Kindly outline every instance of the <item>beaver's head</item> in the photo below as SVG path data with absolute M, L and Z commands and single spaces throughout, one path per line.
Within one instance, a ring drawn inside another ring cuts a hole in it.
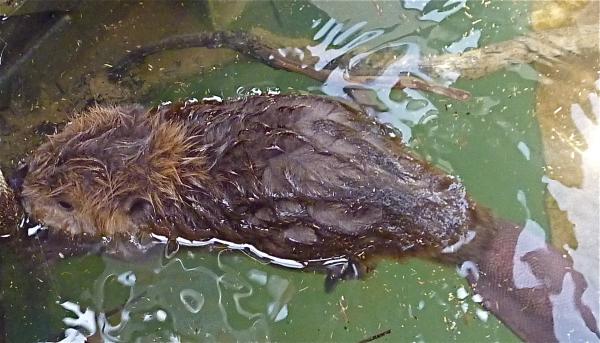
M 160 114 L 149 112 L 139 106 L 122 107 L 96 107 L 78 116 L 61 132 L 52 136 L 34 153 L 25 166 L 26 173 L 22 185 L 21 195 L 24 208 L 36 220 L 52 228 L 74 234 L 92 234 L 109 235 L 121 232 L 133 233 L 140 229 L 167 218 L 175 211 L 185 205 L 185 189 L 200 182 L 206 177 L 203 159 L 198 147 L 193 144 L 193 137 L 183 121 L 163 119 Z

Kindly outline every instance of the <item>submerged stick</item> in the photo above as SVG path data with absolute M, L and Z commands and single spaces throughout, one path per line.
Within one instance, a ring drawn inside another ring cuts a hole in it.
M 36 41 L 32 46 L 22 53 L 22 55 L 9 65 L 5 69 L 0 75 L 0 86 L 7 82 L 20 68 L 24 64 L 31 61 L 33 56 L 40 48 L 43 44 L 61 32 L 67 25 L 71 23 L 72 19 L 70 15 L 64 15 L 59 19 L 39 38 Z M 2 59 L 0 53 L 0 65 Z
M 215 32 L 204 32 L 170 37 L 149 45 L 141 47 L 131 51 L 114 66 L 110 68 L 109 75 L 112 80 L 119 80 L 129 69 L 143 61 L 145 57 L 166 50 L 181 49 L 197 47 L 210 48 L 228 48 L 261 62 L 273 68 L 285 70 L 304 75 L 319 81 L 326 81 L 332 70 L 325 69 L 317 70 L 309 66 L 304 65 L 300 61 L 283 56 L 277 49 L 262 42 L 257 36 L 246 32 L 217 31 Z M 459 100 L 466 100 L 470 97 L 470 93 L 462 90 L 437 84 L 408 75 L 399 78 L 392 88 L 399 89 L 409 88 L 418 89 Z M 372 75 L 350 76 L 350 81 L 362 83 L 374 80 L 378 76 Z
M 461 78 L 470 79 L 477 79 L 502 69 L 515 65 L 536 62 L 540 63 L 551 64 L 562 58 L 573 55 L 580 55 L 588 51 L 598 52 L 599 42 L 599 25 L 591 24 L 530 33 L 511 40 L 493 44 L 459 54 L 448 54 L 432 56 L 424 59 L 420 66 L 424 71 L 433 77 L 442 77 L 451 73 L 459 74 Z
M 419 64 L 419 68 L 431 76 L 444 78 L 451 74 L 466 79 L 477 79 L 513 65 L 528 64 L 534 62 L 551 64 L 566 56 L 575 55 L 598 49 L 598 25 L 592 24 L 531 33 L 517 38 L 458 54 L 444 54 L 424 58 Z M 234 50 L 276 69 L 281 69 L 304 75 L 319 81 L 326 81 L 331 73 L 330 69 L 317 70 L 296 59 L 285 56 L 276 48 L 265 43 L 258 36 L 245 32 L 216 31 L 170 37 L 155 43 L 135 49 L 129 53 L 110 69 L 110 75 L 113 80 L 119 79 L 130 69 L 143 61 L 145 57 L 166 50 L 181 49 L 197 47 L 212 48 L 226 48 Z M 408 75 L 400 77 L 393 87 L 397 89 L 409 88 L 421 90 L 459 100 L 466 100 L 470 98 L 469 92 L 452 87 L 448 87 Z M 364 83 L 387 77 L 377 74 L 385 65 L 363 66 L 359 73 L 349 76 L 349 81 Z M 394 60 L 397 56 L 394 51 L 379 52 L 382 61 Z M 305 49 L 297 49 L 302 54 L 310 53 Z

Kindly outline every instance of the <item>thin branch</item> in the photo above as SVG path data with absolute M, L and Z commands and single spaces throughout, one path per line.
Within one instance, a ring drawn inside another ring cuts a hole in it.
M 141 47 L 130 52 L 108 71 L 112 81 L 121 79 L 129 69 L 138 64 L 142 63 L 145 57 L 165 50 L 182 49 L 195 47 L 214 48 L 226 48 L 231 49 L 259 61 L 276 69 L 280 69 L 304 75 L 319 81 L 326 81 L 332 71 L 327 69 L 318 70 L 304 65 L 299 61 L 281 55 L 277 48 L 268 46 L 257 37 L 249 33 L 244 32 L 216 31 L 170 37 L 149 45 Z M 398 89 L 409 88 L 419 89 L 460 100 L 467 100 L 470 96 L 469 92 L 436 84 L 407 75 L 400 77 L 393 87 Z M 376 78 L 372 75 L 351 76 L 350 81 L 365 83 Z
M 579 55 L 589 52 L 598 53 L 599 41 L 599 27 L 597 23 L 589 25 L 575 26 L 531 33 L 514 39 L 471 50 L 461 54 L 447 54 L 428 57 L 420 64 L 422 70 L 432 77 L 442 77 L 449 74 L 456 73 L 462 78 L 469 79 L 476 79 L 513 65 L 522 64 L 528 64 L 534 62 L 549 64 L 555 63 L 561 58 L 574 55 Z
M 387 335 L 391 333 L 391 329 L 389 329 L 372 336 L 371 336 L 360 341 L 358 342 L 361 343 L 366 343 L 371 342 L 382 337 Z

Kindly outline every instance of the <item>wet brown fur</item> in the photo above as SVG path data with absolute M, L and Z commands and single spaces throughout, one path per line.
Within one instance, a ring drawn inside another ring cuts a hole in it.
M 97 107 L 77 117 L 61 132 L 52 136 L 31 158 L 22 193 L 23 204 L 27 212 L 54 230 L 77 234 L 110 236 L 119 233 L 133 234 L 145 230 L 174 238 L 181 237 L 190 240 L 204 240 L 214 237 L 236 243 L 249 243 L 274 256 L 302 261 L 319 260 L 343 256 L 363 260 L 377 256 L 439 255 L 443 248 L 457 241 L 471 226 L 474 208 L 458 181 L 421 161 L 406 150 L 392 129 L 378 124 L 356 110 L 333 100 L 311 96 L 279 96 L 275 97 L 255 97 L 227 103 L 179 104 L 147 112 L 141 106 Z
M 30 163 L 29 181 L 22 194 L 25 199 L 36 198 L 35 203 L 42 205 L 29 206 L 31 202 L 25 201 L 27 211 L 36 218 L 48 218 L 47 212 L 52 211 L 56 200 L 72 203 L 81 218 L 88 218 L 73 225 L 55 225 L 61 228 L 81 228 L 82 230 L 68 230 L 72 234 L 87 233 L 110 235 L 121 232 L 130 232 L 132 224 L 128 214 L 121 209 L 120 199 L 127 194 L 135 194 L 150 202 L 157 216 L 166 216 L 166 206 L 182 207 L 181 195 L 186 187 L 206 180 L 205 168 L 202 156 L 193 145 L 193 137 L 188 136 L 189 131 L 184 123 L 167 123 L 138 106 L 123 107 L 95 107 L 78 116 L 61 132 L 48 137 L 48 142 L 39 148 Z M 103 158 L 107 154 L 115 156 L 129 167 L 125 170 L 116 166 L 109 166 L 106 162 L 114 162 L 116 158 Z M 98 140 L 107 140 L 108 151 L 98 151 Z

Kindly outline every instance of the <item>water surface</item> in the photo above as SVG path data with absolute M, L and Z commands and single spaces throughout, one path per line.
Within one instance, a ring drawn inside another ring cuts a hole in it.
M 372 116 L 397 128 L 410 148 L 449 173 L 459 176 L 476 202 L 493 209 L 497 215 L 521 224 L 531 221 L 545 230 L 549 240 L 556 229 L 546 210 L 549 195 L 556 198 L 561 210 L 568 211 L 580 186 L 560 183 L 560 177 L 547 171 L 544 152 L 544 134 L 536 116 L 538 78 L 531 66 L 516 67 L 475 80 L 433 79 L 470 92 L 471 100 L 463 102 L 415 90 L 391 90 L 391 78 L 406 72 L 427 78 L 418 68 L 418 61 L 427 55 L 460 52 L 529 33 L 530 2 L 450 1 L 446 2 L 407 0 L 395 2 L 381 1 L 345 2 L 295 1 L 290 2 L 258 1 L 232 4 L 225 8 L 204 3 L 147 2 L 140 4 L 85 2 L 64 17 L 63 7 L 49 8 L 55 17 L 38 19 L 38 25 L 60 26 L 52 36 L 39 36 L 31 57 L 7 80 L 3 80 L 0 117 L 7 129 L 0 137 L 1 166 L 11 166 L 41 141 L 42 122 L 64 123 L 73 108 L 83 107 L 92 99 L 117 102 L 121 99 L 149 104 L 213 96 L 227 98 L 266 92 L 325 94 L 348 99 L 345 65 L 337 66 L 325 82 L 270 68 L 229 51 L 198 49 L 163 53 L 149 58 L 136 72 L 135 87 L 140 94 L 123 94 L 99 76 L 128 49 L 175 34 L 219 29 L 270 32 L 288 43 L 286 53 L 296 47 L 306 48 L 318 58 L 314 68 L 323 68 L 342 55 L 357 54 L 357 61 L 385 48 L 397 51 L 399 58 L 384 70 L 384 77 L 362 87 L 372 90 L 381 106 L 368 109 Z M 60 340 L 65 332 L 73 339 L 100 330 L 105 341 L 137 342 L 158 341 L 333 341 L 354 342 L 391 330 L 377 341 L 445 342 L 452 341 L 519 341 L 516 337 L 493 316 L 483 309 L 455 268 L 415 260 L 383 262 L 368 280 L 341 283 L 330 295 L 323 291 L 324 275 L 278 268 L 245 254 L 220 248 L 183 250 L 168 260 L 159 249 L 140 261 L 122 261 L 106 256 L 89 256 L 30 267 L 18 254 L 2 251 L 2 294 L 4 326 L 8 342 Z M 598 263 L 597 246 L 598 218 L 568 216 L 577 229 L 573 239 L 589 242 L 570 252 L 590 277 Z M 597 160 L 583 159 L 588 166 L 584 187 L 593 187 L 598 178 Z M 581 111 L 590 115 L 598 110 L 597 99 L 595 110 L 583 103 Z M 597 88 L 581 85 L 581 92 L 597 92 Z M 5 56 L 4 63 L 19 61 L 18 56 Z M 558 247 L 571 242 L 554 239 Z M 595 142 L 588 142 L 586 148 L 593 149 Z

